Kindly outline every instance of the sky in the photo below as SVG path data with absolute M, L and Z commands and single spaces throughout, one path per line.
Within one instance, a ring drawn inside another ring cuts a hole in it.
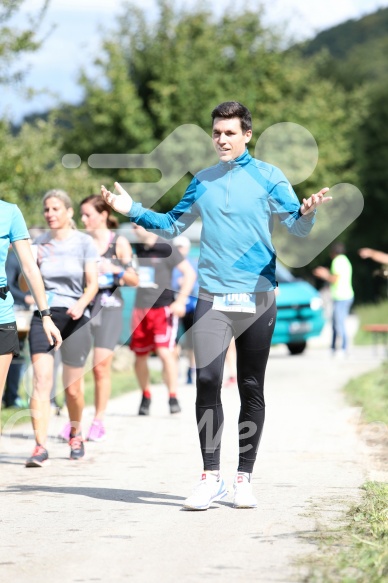
M 41 93 L 34 98 L 28 98 L 19 91 L 11 88 L 2 89 L 0 99 L 0 115 L 6 114 L 12 122 L 18 123 L 24 115 L 44 111 L 60 102 L 77 103 L 82 99 L 81 89 L 76 85 L 81 68 L 91 71 L 94 58 L 98 55 L 101 38 L 113 31 L 116 17 L 120 14 L 122 0 L 51 0 L 43 22 L 39 30 L 41 36 L 46 38 L 42 47 L 37 53 L 26 56 L 20 63 L 29 71 L 25 78 L 26 84 L 37 91 L 48 90 L 49 94 L 45 95 Z M 313 37 L 318 32 L 352 18 L 359 18 L 382 7 L 388 7 L 388 0 L 262 0 L 262 2 L 251 0 L 250 8 L 264 4 L 264 20 L 266 24 L 287 23 L 288 30 L 298 41 Z M 13 27 L 19 27 L 26 22 L 26 13 L 36 14 L 44 0 L 27 0 L 23 8 L 12 22 Z M 133 0 L 134 3 L 148 10 L 151 15 L 156 11 L 154 0 Z M 212 5 L 216 14 L 223 12 L 225 5 L 225 0 L 213 0 Z M 195 0 L 185 0 L 184 5 L 194 4 Z M 243 5 L 241 0 L 235 0 L 233 6 Z M 105 30 L 104 36 L 100 28 Z

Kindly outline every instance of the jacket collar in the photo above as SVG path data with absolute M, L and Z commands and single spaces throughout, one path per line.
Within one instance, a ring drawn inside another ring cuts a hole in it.
M 224 168 L 230 168 L 234 167 L 239 166 L 243 167 L 251 161 L 252 157 L 249 153 L 248 149 L 246 149 L 245 152 L 235 159 L 231 160 L 232 161 L 225 162 L 219 161 L 219 165 Z

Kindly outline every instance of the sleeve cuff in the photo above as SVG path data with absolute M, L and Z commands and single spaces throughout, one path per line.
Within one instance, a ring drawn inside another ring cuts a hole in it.
M 300 210 L 299 209 L 300 218 L 301 218 L 306 221 L 310 222 L 315 218 L 317 211 L 317 209 L 314 209 L 312 212 L 306 215 L 302 214 Z
M 133 201 L 132 200 L 132 205 L 130 210 L 126 215 L 127 217 L 132 218 L 137 218 L 141 213 L 142 206 L 141 203 L 137 203 Z

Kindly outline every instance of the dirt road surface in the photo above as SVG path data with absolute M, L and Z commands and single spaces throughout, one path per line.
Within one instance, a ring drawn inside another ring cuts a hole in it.
M 84 462 L 71 462 L 68 458 L 68 446 L 55 439 L 65 420 L 64 416 L 51 419 L 49 448 L 51 465 L 42 469 L 26 469 L 23 462 L 33 449 L 32 431 L 29 425 L 5 426 L 0 452 L 1 486 L 0 543 L 0 575 L 3 582 L 27 583 L 126 582 L 145 583 L 179 581 L 186 583 L 209 581 L 228 583 L 243 580 L 267 583 L 301 581 L 306 571 L 302 557 L 315 550 L 313 535 L 318 524 L 335 524 L 346 505 L 360 498 L 360 485 L 369 478 L 368 451 L 357 430 L 360 411 L 345 402 L 341 388 L 348 380 L 376 367 L 379 361 L 369 348 L 355 348 L 348 360 L 333 360 L 326 349 L 314 346 L 301 356 L 290 357 L 282 347 L 276 348 L 271 352 L 266 379 L 266 422 L 254 474 L 254 489 L 259 501 L 258 510 L 235 510 L 229 497 L 204 512 L 183 511 L 180 506 L 199 478 L 202 469 L 194 415 L 195 390 L 192 386 L 181 385 L 179 395 L 183 413 L 172 416 L 168 410 L 166 390 L 161 386 L 154 387 L 151 415 L 143 418 L 136 415 L 141 394 L 137 391 L 110 402 L 106 422 L 108 438 L 104 443 L 87 443 Z M 231 487 L 236 469 L 238 448 L 237 423 L 239 404 L 237 388 L 223 388 L 225 424 L 222 446 L 222 474 Z M 89 408 L 85 414 L 85 428 L 90 423 L 92 412 Z

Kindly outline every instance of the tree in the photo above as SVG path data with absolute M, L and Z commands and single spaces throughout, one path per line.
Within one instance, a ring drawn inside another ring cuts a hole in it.
M 42 215 L 41 198 L 45 191 L 52 188 L 61 188 L 69 191 L 75 203 L 86 195 L 96 191 L 95 183 L 86 164 L 76 170 L 65 167 L 62 163 L 63 151 L 61 138 L 53 116 L 47 115 L 45 120 L 38 119 L 31 123 L 25 123 L 18 129 L 12 127 L 7 119 L 0 120 L 0 198 L 19 205 L 25 216 L 29 225 L 42 223 Z M 10 24 L 17 11 L 21 8 L 26 0 L 1 0 L 0 5 L 0 85 L 23 82 L 24 71 L 16 64 L 23 53 L 37 51 L 43 42 L 38 35 L 38 29 L 50 0 L 42 1 L 41 9 L 33 16 L 28 17 L 24 28 L 16 28 Z
M 84 75 L 81 81 L 86 95 L 81 106 L 61 113 L 63 126 L 67 151 L 76 151 L 84 158 L 92 153 L 148 153 L 172 132 L 183 124 L 196 124 L 209 133 L 211 111 L 217 103 L 227 100 L 237 100 L 249 105 L 253 115 L 255 140 L 268 127 L 275 123 L 290 121 L 301 124 L 311 131 L 319 145 L 320 157 L 316 170 L 297 190 L 301 197 L 324 184 L 331 185 L 338 181 L 354 181 L 356 175 L 351 153 L 351 134 L 363 105 L 363 93 L 348 94 L 332 82 L 319 76 L 319 57 L 306 61 L 296 50 L 285 54 L 281 34 L 263 27 L 260 11 L 246 9 L 239 12 L 228 11 L 218 19 L 202 7 L 190 12 L 176 9 L 168 0 L 159 0 L 159 17 L 150 23 L 146 10 L 129 5 L 120 17 L 117 30 L 109 36 L 118 40 L 103 43 L 103 57 L 98 60 L 99 73 L 93 80 Z M 188 177 L 183 179 L 162 198 L 154 208 L 167 209 L 177 201 L 188 181 Z M 139 175 L 123 168 L 114 173 L 121 180 L 130 182 L 138 179 Z
M 39 49 L 42 43 L 42 39 L 38 37 L 39 25 L 49 4 L 49 0 L 42 0 L 42 7 L 36 15 L 28 17 L 26 27 L 19 29 L 9 24 L 15 14 L 27 0 L 0 0 L 0 84 L 7 84 L 21 81 L 25 72 L 19 67 L 15 67 L 15 63 L 25 52 L 33 52 Z
M 385 247 L 388 251 L 388 231 L 387 227 L 388 199 L 387 195 L 388 173 L 387 161 L 388 157 L 388 137 L 385 129 L 388 124 L 388 89 L 384 83 L 371 93 L 368 114 L 359 127 L 356 153 L 360 170 L 360 179 L 365 195 L 365 209 L 359 224 L 361 241 L 363 245 L 372 247 L 377 246 Z
M 387 227 L 388 205 L 387 189 L 388 179 L 388 169 L 387 165 L 388 153 L 388 137 L 385 129 L 388 124 L 388 90 L 385 83 L 375 87 L 370 93 L 370 100 L 367 112 L 355 136 L 355 154 L 359 168 L 360 181 L 365 200 L 364 210 L 357 223 L 357 229 L 355 235 L 349 242 L 350 249 L 354 251 L 363 246 L 375 248 L 388 252 L 388 231 Z M 376 264 L 360 261 L 359 271 L 356 290 L 360 298 L 369 301 L 379 295 L 386 297 L 386 282 L 380 278 L 373 279 L 372 274 L 376 269 Z
M 321 73 L 323 77 L 328 77 L 349 90 L 355 88 L 362 83 L 373 84 L 386 76 L 387 70 L 386 57 L 388 46 L 387 28 L 388 24 L 388 8 L 382 8 L 357 20 L 349 20 L 329 29 L 322 31 L 313 39 L 305 42 L 300 48 L 305 56 L 311 56 L 321 52 L 323 57 L 321 63 Z
M 46 121 L 39 120 L 32 124 L 24 124 L 17 135 L 12 135 L 6 122 L 0 122 L 0 199 L 18 204 L 25 216 L 29 226 L 43 223 L 41 200 L 44 193 L 48 190 L 54 188 L 60 188 L 68 191 L 75 204 L 87 195 L 97 192 L 95 182 L 86 164 L 77 169 L 65 168 L 62 163 L 61 141 L 56 126 L 51 118 Z

